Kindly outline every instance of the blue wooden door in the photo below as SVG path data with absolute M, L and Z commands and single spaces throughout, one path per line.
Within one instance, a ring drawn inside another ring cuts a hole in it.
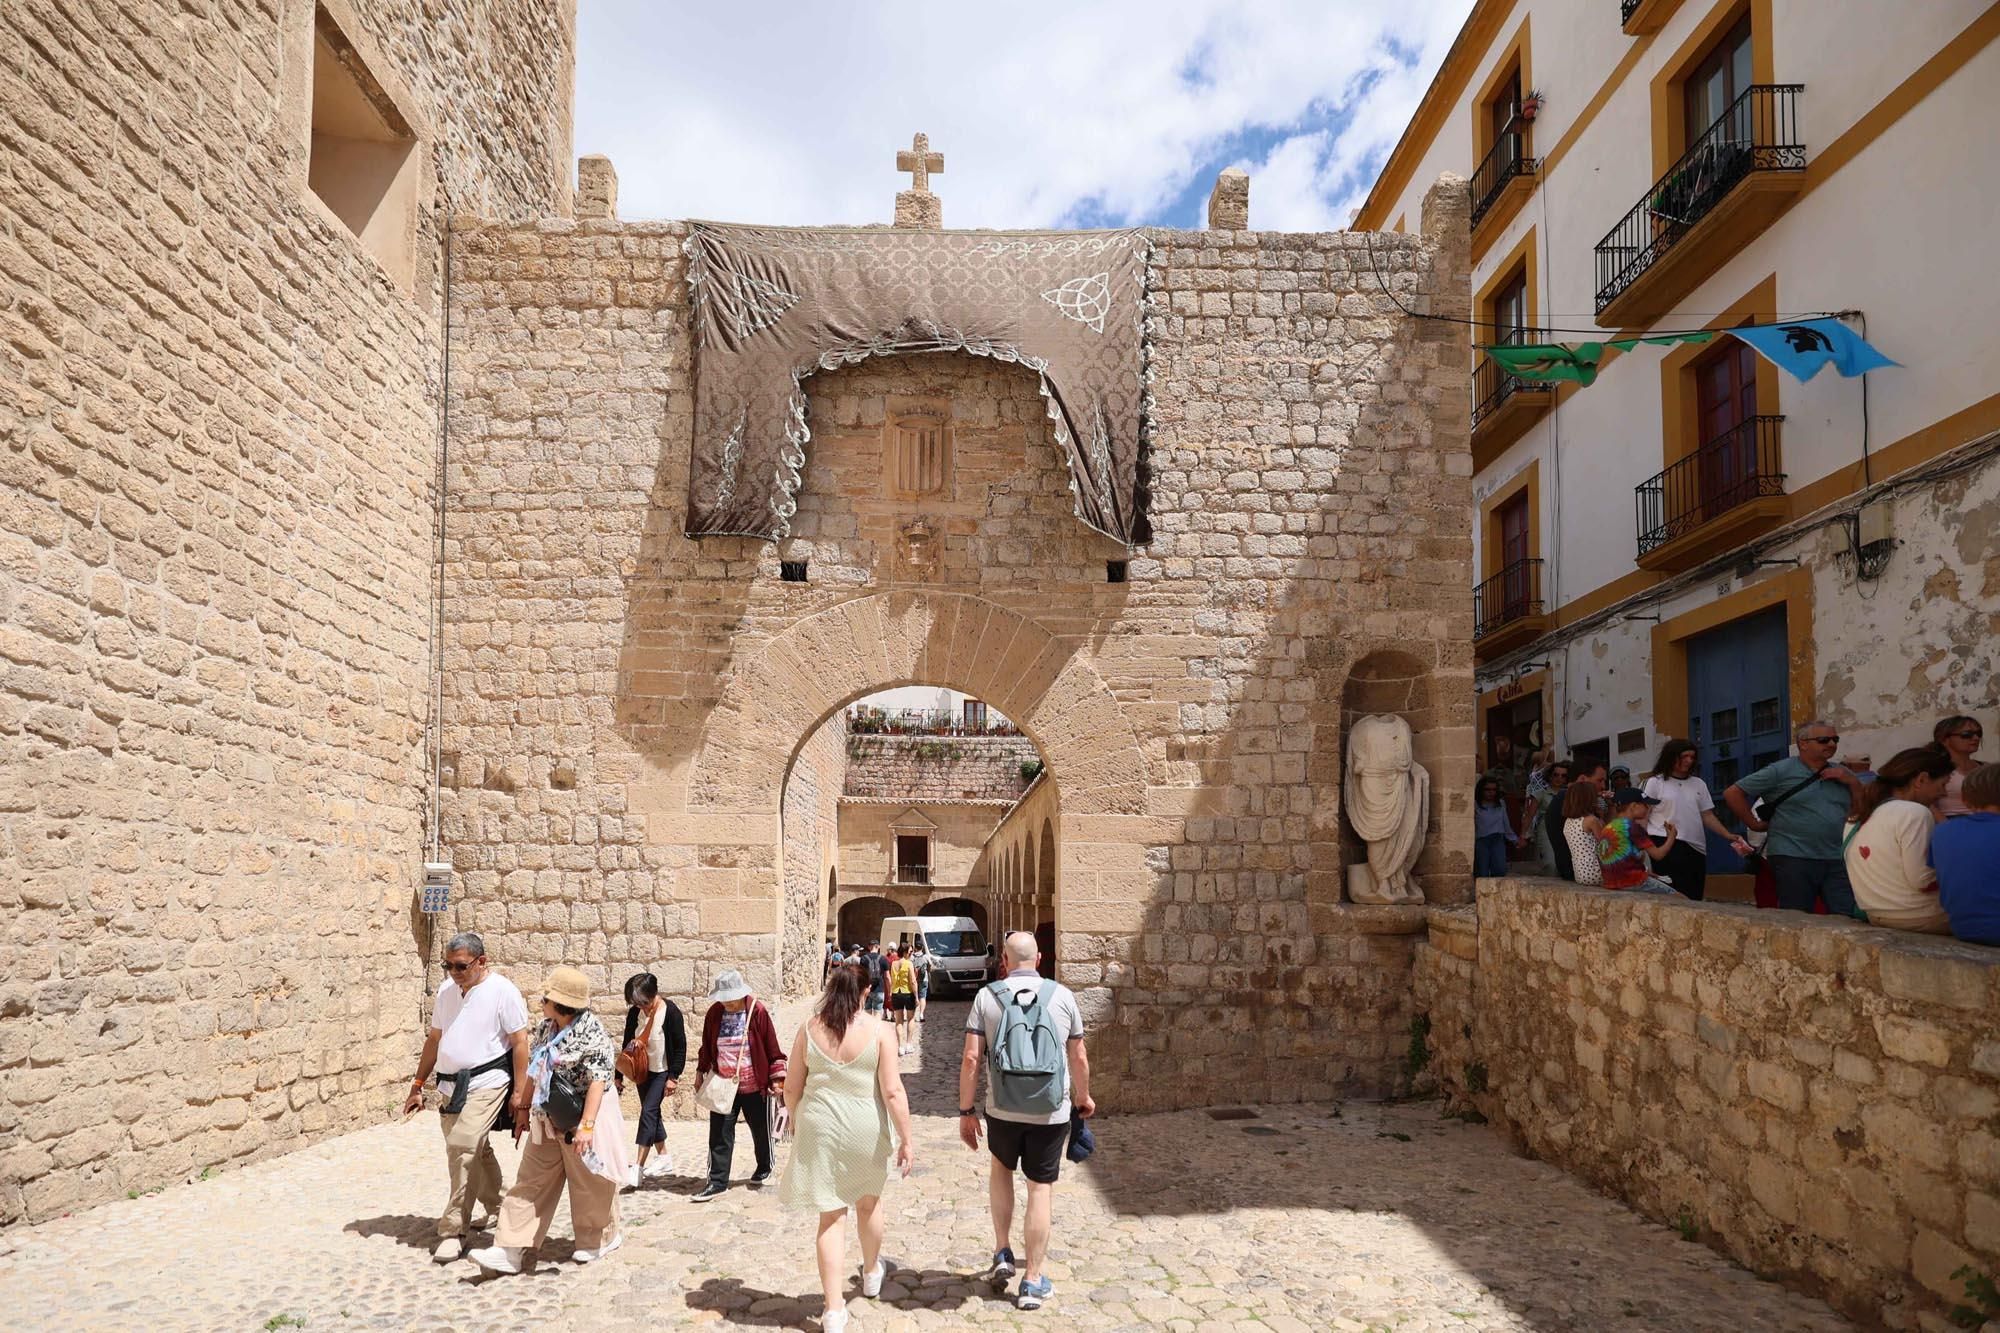
M 1716 799 L 1717 814 L 1729 827 L 1741 830 L 1722 802 L 1722 792 L 1741 777 L 1783 757 L 1789 752 L 1788 641 L 1784 607 L 1778 607 L 1695 637 L 1688 642 L 1689 718 L 1688 737 L 1698 748 L 1698 770 Z M 1742 873 L 1742 861 L 1711 833 L 1706 838 L 1709 873 Z

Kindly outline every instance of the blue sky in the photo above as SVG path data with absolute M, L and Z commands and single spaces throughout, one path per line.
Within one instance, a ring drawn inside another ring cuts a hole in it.
M 894 154 L 922 129 L 947 165 L 932 181 L 949 227 L 1199 225 L 1216 171 L 1235 164 L 1252 172 L 1252 226 L 1314 231 L 1344 226 L 1397 138 L 1469 9 L 1472 0 L 1126 0 L 1062 4 L 1033 0 L 1004 8 L 897 1 L 694 5 L 656 0 L 581 0 L 576 151 L 609 154 L 620 175 L 620 214 L 630 218 L 695 217 L 788 224 L 888 222 L 895 192 L 909 181 L 894 170 Z

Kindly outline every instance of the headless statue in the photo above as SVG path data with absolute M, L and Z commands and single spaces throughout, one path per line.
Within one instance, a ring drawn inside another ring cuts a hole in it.
M 1367 862 L 1347 867 L 1348 896 L 1354 903 L 1423 903 L 1424 897 L 1410 875 L 1420 853 L 1428 821 L 1430 781 L 1427 771 L 1412 759 L 1412 732 L 1407 722 L 1395 715 L 1369 715 L 1358 720 L 1350 729 L 1343 804 L 1354 829 L 1367 845 Z

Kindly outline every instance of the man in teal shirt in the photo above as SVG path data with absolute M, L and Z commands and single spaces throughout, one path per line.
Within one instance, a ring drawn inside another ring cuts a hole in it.
M 1831 762 L 1841 738 L 1830 724 L 1816 719 L 1795 729 L 1798 754 L 1761 768 L 1727 788 L 1723 800 L 1747 828 L 1770 833 L 1764 850 L 1773 870 L 1780 908 L 1811 913 L 1816 899 L 1823 898 L 1830 913 L 1853 916 L 1856 906 L 1843 857 L 1844 826 L 1859 812 L 1863 785 L 1852 772 Z M 1758 799 L 1766 803 L 1764 820 L 1754 816 L 1751 804 Z

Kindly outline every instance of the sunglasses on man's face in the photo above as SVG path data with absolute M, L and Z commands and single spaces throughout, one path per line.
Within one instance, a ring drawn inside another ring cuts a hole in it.
M 474 960 L 467 962 L 446 962 L 444 966 L 446 970 L 454 974 L 468 972 L 477 964 Z
M 1815 743 L 1833 745 L 1838 744 L 1841 736 L 1835 735 L 1806 737 L 1802 739 L 1802 743 Z

